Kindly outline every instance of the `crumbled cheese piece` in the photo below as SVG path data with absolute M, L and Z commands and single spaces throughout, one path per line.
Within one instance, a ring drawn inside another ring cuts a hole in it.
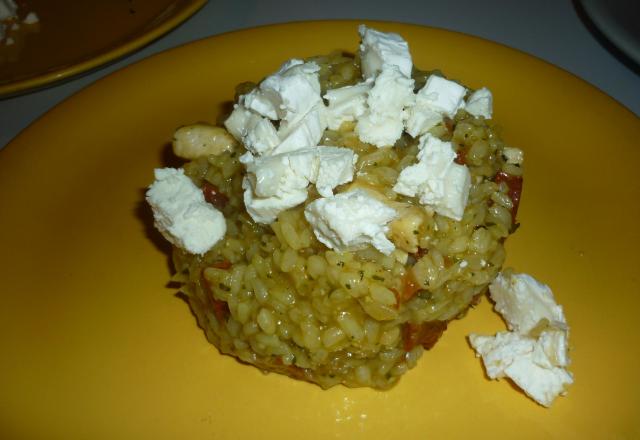
M 306 191 L 313 166 L 313 153 L 305 151 L 303 152 L 298 151 L 293 160 L 294 154 L 281 154 L 270 156 L 257 157 L 246 166 L 247 172 L 247 176 L 251 181 L 254 195 L 261 198 L 266 198 L 276 196 L 282 198 L 284 194 L 304 190 Z M 296 163 L 296 167 L 293 166 L 292 162 Z
M 466 89 L 462 86 L 453 81 L 448 80 L 436 75 L 430 75 L 425 85 L 416 95 L 415 104 L 409 110 L 409 115 L 406 124 L 407 131 L 411 136 L 416 137 L 425 133 L 431 128 L 436 125 L 441 121 L 443 116 L 453 117 L 459 108 L 463 108 Z
M 326 110 L 323 104 L 317 104 L 300 120 L 292 124 L 286 121 L 282 121 L 277 134 L 281 141 L 269 154 L 277 154 L 290 152 L 307 147 L 314 147 L 318 145 L 327 126 L 327 123 L 325 114 Z
M 337 130 L 345 122 L 353 122 L 358 120 L 366 111 L 367 94 L 371 89 L 373 81 L 367 81 L 355 85 L 338 88 L 327 91 L 324 97 L 328 102 L 327 113 L 326 111 L 328 127 L 333 130 Z
M 364 25 L 359 25 L 359 31 L 361 38 L 360 51 L 362 71 L 365 79 L 375 77 L 377 73 L 383 69 L 383 65 L 387 64 L 396 66 L 405 77 L 410 78 L 413 65 L 411 55 L 409 51 L 408 43 L 399 35 L 395 33 L 385 33 L 369 28 Z
M 549 327 L 540 333 L 534 354 L 534 361 L 538 364 L 547 368 L 551 368 L 551 366 L 567 367 L 570 363 L 568 341 L 568 331 L 564 329 Z
M 561 327 L 567 326 L 562 307 L 556 303 L 551 288 L 526 274 L 510 274 L 500 273 L 489 287 L 491 297 L 495 303 L 495 310 L 503 316 L 510 330 L 523 334 L 527 334 L 536 328 L 543 319 L 553 325 Z
M 322 103 L 318 73 L 320 69 L 316 63 L 292 59 L 283 64 L 277 72 L 264 79 L 257 88 L 243 97 L 245 106 L 259 114 L 270 119 L 282 119 L 293 124 L 303 117 L 318 103 Z
M 380 147 L 393 145 L 401 136 L 407 113 L 404 109 L 413 105 L 414 97 L 413 90 L 414 80 L 404 76 L 396 66 L 385 65 L 381 73 L 376 77 L 374 85 L 369 92 L 367 99 L 368 111 L 359 118 L 355 131 L 360 140 Z
M 482 357 L 488 376 L 492 379 L 507 377 L 511 378 L 524 392 L 540 404 L 548 407 L 558 395 L 565 393 L 567 386 L 573 383 L 572 375 L 545 354 L 540 345 L 540 341 L 512 332 L 500 332 L 493 336 L 484 336 L 472 334 L 468 338 L 477 355 Z
M 450 142 L 444 142 L 429 134 L 420 137 L 418 158 L 419 162 L 402 170 L 393 189 L 397 193 L 410 197 L 420 196 L 420 203 L 431 206 L 438 214 L 452 218 L 456 220 L 461 220 L 467 203 L 470 186 L 470 173 L 466 166 L 453 163 L 456 156 Z
M 280 139 L 274 126 L 269 120 L 247 109 L 243 105 L 239 104 L 235 106 L 233 111 L 224 124 L 227 130 L 239 141 L 243 143 L 248 150 L 255 154 L 268 154 L 280 143 Z
M 284 153 L 307 147 L 317 146 L 327 125 L 326 111 L 320 95 L 320 86 L 318 76 L 319 67 L 313 62 L 305 63 L 300 60 L 292 59 L 283 64 L 279 71 L 268 77 L 254 90 L 241 97 L 233 112 L 225 122 L 225 126 L 232 135 L 242 142 L 251 153 L 257 155 L 268 155 Z M 281 120 L 277 131 L 271 120 Z
M 305 208 L 305 217 L 312 226 L 317 239 L 329 248 L 341 251 L 358 249 L 370 244 L 384 254 L 389 255 L 395 248 L 394 244 L 385 236 L 389 229 L 388 223 L 395 218 L 397 214 L 395 210 L 372 196 L 362 189 L 358 189 L 329 197 L 316 199 Z
M 491 119 L 492 115 L 492 104 L 493 100 L 491 91 L 484 87 L 477 90 L 471 94 L 464 105 L 464 109 L 469 113 L 476 117 L 481 116 L 487 119 Z
M 248 174 L 243 185 L 245 192 L 245 203 L 248 211 L 255 221 L 261 223 L 271 223 L 280 211 L 291 208 L 305 201 L 307 196 L 307 186 L 311 183 L 315 183 L 319 193 L 323 196 L 329 197 L 336 186 L 349 182 L 353 179 L 354 166 L 357 160 L 357 156 L 351 149 L 335 147 L 321 146 L 300 149 L 293 152 L 254 158 L 249 155 L 243 155 L 241 161 L 246 164 Z
M 504 157 L 506 158 L 506 162 L 510 164 L 519 165 L 523 163 L 524 159 L 524 155 L 523 151 L 518 148 L 510 147 L 504 147 L 503 152 Z
M 258 88 L 256 88 L 247 94 L 241 96 L 239 100 L 245 107 L 262 116 L 272 120 L 278 120 L 278 114 L 276 106 L 273 101 Z
M 34 24 L 39 22 L 39 18 L 35 12 L 29 12 L 26 16 L 23 21 L 23 23 L 28 24 Z
M 244 201 L 247 211 L 256 223 L 271 224 L 280 212 L 298 205 L 304 202 L 307 198 L 308 193 L 306 187 L 303 189 L 292 190 L 288 192 L 281 191 L 277 196 L 262 198 L 254 196 L 254 190 L 250 179 L 245 176 L 242 186 L 244 190 Z
M 353 180 L 354 168 L 359 156 L 350 149 L 334 147 L 318 147 L 317 152 L 318 171 L 316 177 L 312 176 L 311 182 L 315 183 L 318 193 L 324 197 L 329 197 L 333 195 L 332 190 L 338 186 Z
M 489 377 L 493 379 L 509 377 L 528 395 L 544 406 L 550 406 L 555 398 L 566 391 L 567 386 L 573 383 L 573 377 L 566 369 L 570 362 L 568 351 L 568 328 L 561 306 L 556 304 L 550 289 L 527 274 L 514 274 L 508 271 L 500 274 L 489 287 L 491 296 L 495 303 L 495 308 L 504 318 L 511 332 L 500 332 L 493 336 L 481 336 L 473 334 L 469 336 L 470 344 L 482 358 Z
M 155 181 L 149 188 L 146 194 L 146 198 L 153 211 L 156 228 L 173 244 L 193 254 L 204 254 L 216 244 L 226 233 L 226 224 L 222 213 L 206 201 L 202 192 L 184 173 L 183 169 L 164 168 L 155 170 Z

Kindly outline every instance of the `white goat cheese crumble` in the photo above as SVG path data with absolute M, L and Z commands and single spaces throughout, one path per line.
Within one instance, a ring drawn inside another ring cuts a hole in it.
M 565 393 L 567 387 L 573 383 L 573 377 L 566 369 L 570 362 L 568 354 L 568 328 L 562 308 L 556 303 L 550 288 L 526 274 L 507 274 L 501 273 L 490 286 L 490 294 L 495 303 L 495 308 L 504 318 L 511 332 L 499 332 L 495 336 L 469 335 L 469 340 L 477 355 L 482 357 L 488 376 L 493 379 L 508 377 L 528 395 L 543 406 L 550 406 L 557 396 Z
M 474 116 L 481 116 L 487 119 L 491 119 L 493 110 L 493 100 L 491 91 L 485 87 L 482 87 L 471 94 L 465 103 L 464 108 L 466 111 Z
M 385 236 L 389 230 L 388 223 L 397 216 L 397 212 L 389 206 L 368 194 L 365 190 L 357 189 L 328 197 L 318 198 L 307 206 L 304 213 L 307 220 L 312 226 L 317 239 L 331 249 L 342 251 L 360 249 L 370 244 L 384 254 L 389 255 L 395 248 L 394 244 Z
M 553 364 L 552 360 L 542 351 L 539 341 L 513 332 L 500 332 L 493 336 L 482 336 L 471 334 L 469 338 L 471 345 L 482 358 L 488 376 L 492 379 L 509 378 L 528 395 L 543 406 L 549 407 L 557 396 L 565 392 L 567 386 L 573 384 L 573 378 L 564 368 Z
M 502 315 L 507 323 L 509 330 L 515 331 L 521 334 L 529 334 L 543 319 L 554 326 L 567 326 L 562 307 L 556 303 L 551 288 L 527 274 L 515 274 L 508 276 L 500 273 L 490 285 L 490 294 L 495 304 L 495 310 Z
M 390 65 L 384 65 L 382 72 L 376 78 L 374 84 L 369 93 L 366 101 L 368 109 L 358 120 L 355 131 L 361 141 L 369 143 L 379 147 L 394 145 L 402 134 L 407 113 L 404 109 L 413 105 L 414 99 L 413 89 L 414 85 L 414 80 L 404 76 L 396 66 Z
M 419 196 L 420 203 L 432 207 L 438 214 L 452 218 L 458 221 L 462 219 L 467 202 L 471 183 L 469 169 L 465 166 L 454 163 L 456 155 L 450 143 L 442 141 L 430 134 L 426 134 L 420 138 L 419 144 L 418 163 L 409 166 L 402 170 L 393 189 L 397 193 L 410 197 Z
M 269 154 L 277 154 L 291 152 L 306 147 L 314 147 L 318 145 L 327 126 L 326 118 L 324 105 L 320 103 L 311 108 L 303 118 L 293 123 L 286 121 L 282 121 L 278 130 L 278 135 L 280 142 Z
M 367 111 L 367 96 L 373 85 L 373 81 L 366 81 L 355 85 L 338 88 L 327 91 L 324 97 L 328 102 L 327 113 L 326 111 L 328 128 L 337 131 L 344 122 L 355 122 Z
M 303 117 L 317 104 L 322 102 L 320 95 L 320 85 L 318 77 L 319 66 L 313 62 L 305 62 L 297 59 L 293 59 L 284 63 L 278 71 L 264 79 L 259 86 L 248 94 L 243 96 L 245 106 L 259 114 L 272 120 L 281 119 L 293 124 Z
M 364 25 L 360 25 L 358 29 L 361 37 L 360 52 L 362 73 L 364 78 L 366 79 L 375 77 L 383 68 L 384 64 L 396 66 L 405 77 L 410 78 L 411 76 L 413 64 L 408 44 L 401 36 L 395 33 L 385 33 L 369 28 Z
M 409 115 L 406 124 L 407 131 L 411 136 L 416 137 L 425 133 L 431 128 L 441 122 L 444 116 L 453 117 L 459 108 L 464 107 L 464 97 L 466 93 L 466 89 L 457 83 L 446 79 L 436 75 L 430 75 L 424 87 L 416 93 L 415 103 L 409 110 Z
M 333 195 L 332 189 L 353 179 L 354 166 L 357 160 L 357 155 L 351 149 L 335 147 L 320 146 L 300 149 L 293 152 L 261 157 L 243 156 L 242 161 L 246 164 L 247 172 L 243 185 L 245 192 L 245 204 L 249 213 L 256 222 L 263 223 L 271 223 L 282 210 L 291 208 L 305 201 L 307 197 L 307 188 L 310 183 L 314 183 L 319 193 L 323 196 L 328 197 Z
M 231 114 L 226 120 L 224 124 L 229 133 L 239 141 L 243 143 L 247 150 L 257 155 L 268 154 L 280 143 L 280 139 L 275 128 L 269 119 L 265 118 L 246 108 L 241 104 L 236 104 Z
M 183 169 L 164 168 L 155 170 L 155 181 L 149 188 L 146 194 L 146 198 L 153 210 L 155 226 L 169 242 L 193 254 L 203 254 L 213 247 L 226 234 L 226 223 L 222 213 L 206 201 L 202 192 L 184 173 Z

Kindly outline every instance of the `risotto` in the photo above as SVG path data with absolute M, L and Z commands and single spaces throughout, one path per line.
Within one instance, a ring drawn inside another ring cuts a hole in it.
M 361 188 L 395 210 L 398 215 L 389 223 L 385 234 L 395 247 L 388 255 L 369 245 L 348 249 L 332 249 L 322 242 L 305 216 L 305 209 L 321 196 L 315 186 L 309 186 L 307 200 L 293 207 L 280 211 L 271 223 L 257 223 L 246 209 L 243 184 L 248 171 L 241 159 L 248 150 L 221 127 L 191 126 L 192 130 L 209 130 L 208 139 L 218 146 L 204 154 L 180 154 L 193 159 L 184 165 L 184 172 L 203 193 L 205 200 L 223 213 L 227 232 L 210 250 L 198 255 L 174 245 L 173 260 L 176 272 L 172 280 L 178 282 L 207 337 L 220 351 L 268 372 L 276 372 L 318 384 L 325 389 L 338 384 L 386 389 L 392 387 L 440 337 L 451 320 L 463 317 L 499 272 L 505 259 L 504 240 L 517 228 L 516 217 L 522 182 L 521 160 L 511 160 L 519 151 L 504 144 L 493 121 L 460 108 L 428 130 L 428 135 L 451 144 L 455 154 L 455 163 L 468 168 L 470 179 L 469 195 L 460 220 L 440 214 L 414 197 L 393 191 L 401 171 L 418 162 L 419 139 L 404 132 L 393 145 L 380 147 L 362 141 L 356 130 L 357 121 L 345 121 L 336 129 L 324 129 L 318 145 L 345 148 L 356 153 L 353 179 L 334 188 L 336 195 Z M 361 56 L 336 52 L 304 60 L 317 64 L 322 96 L 328 91 L 362 82 Z M 443 77 L 442 73 L 421 71 L 414 67 L 410 76 L 417 92 L 431 76 Z M 257 88 L 257 83 L 241 83 L 237 88 L 238 98 Z M 180 151 L 178 132 L 174 143 Z

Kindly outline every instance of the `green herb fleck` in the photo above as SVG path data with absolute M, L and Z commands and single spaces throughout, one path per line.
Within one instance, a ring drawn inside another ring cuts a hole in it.
M 384 277 L 378 276 L 379 275 L 374 275 L 373 274 L 372 279 L 379 281 L 383 281 L 385 280 Z

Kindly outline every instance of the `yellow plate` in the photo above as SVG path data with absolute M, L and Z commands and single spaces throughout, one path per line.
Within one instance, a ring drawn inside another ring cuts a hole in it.
M 205 4 L 205 0 L 82 0 L 29 0 L 19 12 L 23 18 L 27 10 L 36 12 L 40 20 L 36 25 L 21 25 L 20 29 L 9 33 L 15 43 L 9 46 L 0 43 L 0 97 L 14 94 L 53 83 L 92 69 L 142 47 L 180 24 Z
M 166 286 L 169 274 L 166 246 L 150 226 L 149 211 L 143 202 L 143 190 L 152 180 L 152 169 L 168 162 L 167 145 L 176 126 L 198 120 L 214 120 L 233 95 L 236 82 L 258 79 L 275 70 L 284 59 L 357 48 L 356 21 L 286 24 L 221 35 L 163 53 L 113 74 L 67 100 L 31 126 L 0 153 L 0 279 L 2 283 L 0 314 L 0 430 L 11 438 L 345 438 L 387 439 L 503 437 L 540 438 L 638 438 L 640 398 L 638 320 L 640 284 L 638 272 L 640 189 L 638 178 L 640 126 L 638 118 L 596 89 L 561 70 L 522 53 L 469 36 L 411 25 L 373 23 L 378 29 L 397 31 L 409 41 L 417 65 L 424 69 L 438 68 L 472 87 L 487 86 L 495 93 L 495 118 L 504 128 L 504 139 L 526 151 L 526 176 L 520 218 L 522 226 L 508 243 L 509 264 L 550 284 L 565 308 L 570 327 L 575 386 L 549 410 L 540 407 L 504 381 L 489 381 L 464 338 L 470 332 L 493 332 L 505 328 L 485 300 L 463 320 L 453 323 L 439 343 L 389 392 L 337 387 L 328 391 L 278 375 L 265 375 L 220 353 L 205 340 L 186 304 Z

